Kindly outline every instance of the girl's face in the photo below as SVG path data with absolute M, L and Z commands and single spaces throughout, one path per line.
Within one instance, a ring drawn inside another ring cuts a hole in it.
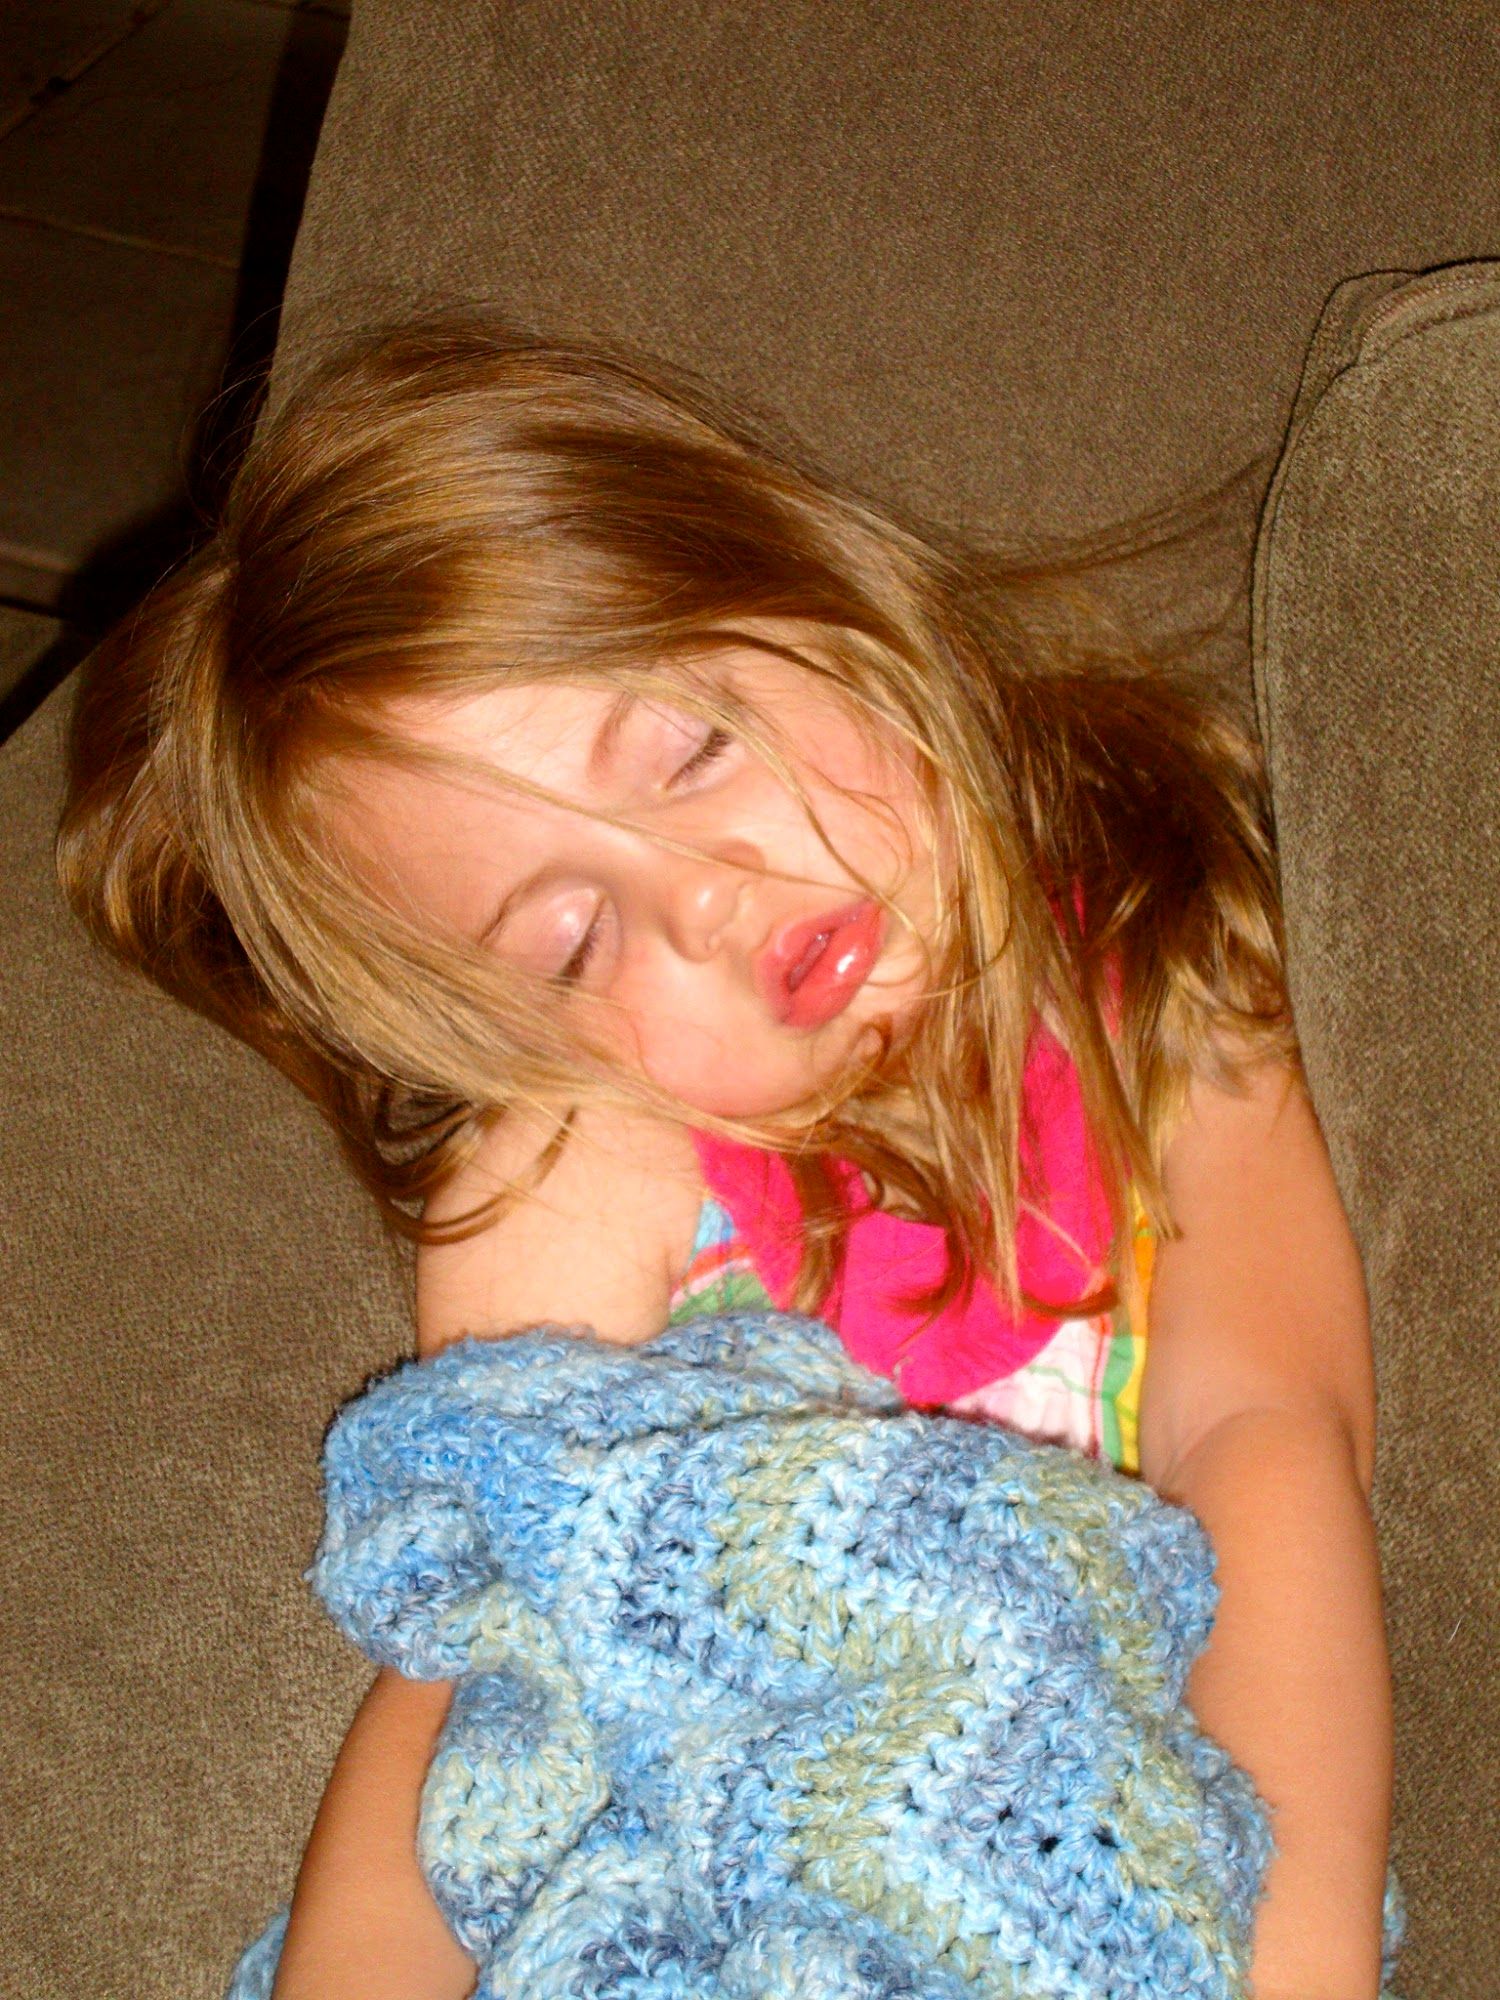
M 827 839 L 818 832 L 801 800 L 745 742 L 671 702 L 583 684 L 497 686 L 453 703 L 407 699 L 392 710 L 393 727 L 413 740 L 482 761 L 496 774 L 545 788 L 545 801 L 465 776 L 386 764 L 364 765 L 334 811 L 357 856 L 399 907 L 547 980 L 583 1030 L 691 1109 L 728 1117 L 772 1116 L 804 1105 L 879 1043 L 875 1023 L 908 1021 L 931 983 L 926 951 L 937 921 L 934 863 L 914 760 L 898 740 L 880 744 L 808 670 L 748 647 L 718 659 L 715 682 L 755 715 L 768 717 Z M 899 918 L 872 898 L 860 878 L 891 899 Z

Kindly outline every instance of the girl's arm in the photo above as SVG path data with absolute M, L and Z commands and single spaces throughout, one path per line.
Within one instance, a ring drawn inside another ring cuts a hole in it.
M 675 1253 L 689 1244 L 699 1191 L 691 1143 L 683 1135 L 613 1113 L 580 1118 L 577 1132 L 537 1194 L 480 1234 L 456 1246 L 419 1250 L 417 1274 L 418 1354 L 424 1357 L 466 1333 L 495 1333 L 544 1320 L 590 1324 L 607 1339 L 638 1340 L 659 1332 L 666 1320 Z M 421 1874 L 416 1849 L 420 1795 L 451 1696 L 451 1683 L 417 1683 L 383 1668 L 367 1694 L 341 1749 L 303 1858 L 272 2000 L 463 2000 L 472 1990 L 477 1968 L 450 1934 Z M 461 1212 L 526 1168 L 539 1143 L 536 1129 L 504 1127 L 430 1209 L 433 1220 Z
M 1197 1719 L 1252 1776 L 1271 1809 L 1277 1850 L 1256 1924 L 1253 1978 L 1255 2000 L 1376 2000 L 1390 1808 L 1392 1716 L 1375 1541 L 1368 1501 L 1375 1438 L 1373 1369 L 1362 1271 L 1317 1122 L 1300 1080 L 1279 1065 L 1261 1065 L 1238 1096 L 1198 1081 L 1166 1159 L 1166 1193 L 1181 1235 L 1157 1248 L 1142 1408 L 1142 1471 L 1153 1486 L 1197 1513 L 1215 1545 L 1222 1602 L 1212 1638 L 1188 1685 Z
M 476 1966 L 457 1943 L 428 1891 L 416 1858 L 416 1835 L 421 1788 L 449 1705 L 451 1684 L 413 1682 L 382 1668 L 358 1710 L 334 1766 L 302 1860 L 272 2000 L 465 2000 L 475 1986 Z

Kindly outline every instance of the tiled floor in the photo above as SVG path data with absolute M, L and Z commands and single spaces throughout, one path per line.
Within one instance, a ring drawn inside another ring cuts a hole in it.
M 77 648 L 135 598 L 183 546 L 194 512 L 214 499 L 205 459 L 244 408 L 234 389 L 264 361 L 318 122 L 345 33 L 345 0 L 0 0 L 0 731 L 14 723 Z

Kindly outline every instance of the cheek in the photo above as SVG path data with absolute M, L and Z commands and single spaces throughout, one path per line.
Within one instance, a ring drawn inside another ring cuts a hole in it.
M 802 1053 L 746 1021 L 726 1026 L 723 1008 L 694 1012 L 683 1006 L 640 1005 L 630 1010 L 617 1046 L 625 1059 L 689 1109 L 724 1116 L 759 1116 L 789 1109 L 805 1097 L 810 1083 Z
M 666 1022 L 651 1014 L 634 1023 L 633 1057 L 645 1074 L 656 1084 L 695 1109 L 711 1109 L 716 1083 L 722 1081 L 728 1069 L 726 1040 L 710 1025 L 679 1018 Z
M 856 1018 L 848 1018 L 815 1037 L 790 1037 L 728 1001 L 718 1007 L 709 1000 L 701 1010 L 628 1002 L 623 992 L 612 1046 L 621 1057 L 690 1110 L 726 1117 L 773 1117 L 800 1109 L 837 1077 L 865 1029 Z
M 692 1051 L 678 1045 L 644 1067 L 649 1078 L 691 1113 L 742 1119 L 773 1118 L 802 1109 L 814 1095 L 817 1078 L 809 1074 L 805 1064 L 772 1055 L 763 1061 L 749 1058 L 744 1051 L 733 1065 L 726 1063 L 720 1050 L 703 1062 L 695 1061 Z
M 608 1000 L 592 1011 L 587 1032 L 625 1066 L 645 1076 L 690 1109 L 728 1116 L 761 1114 L 771 1108 L 767 1097 L 781 1100 L 776 1108 L 786 1108 L 788 1083 L 781 1071 L 788 1052 L 771 1047 L 731 992 L 721 991 L 701 979 L 686 989 L 647 957 L 618 969 Z
M 917 871 L 928 844 L 923 829 L 922 805 L 913 777 L 889 763 L 879 763 L 860 745 L 858 755 L 852 747 L 846 759 L 823 758 L 809 796 L 837 851 L 863 875 L 890 893 L 899 893 Z M 827 855 L 814 830 L 807 829 L 821 854 Z

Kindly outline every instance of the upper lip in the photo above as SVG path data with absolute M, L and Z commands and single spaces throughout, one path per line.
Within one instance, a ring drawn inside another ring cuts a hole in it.
M 862 899 L 786 924 L 773 934 L 756 961 L 756 973 L 764 996 L 777 1015 L 784 1015 L 796 990 L 836 931 L 863 910 L 866 899 Z

